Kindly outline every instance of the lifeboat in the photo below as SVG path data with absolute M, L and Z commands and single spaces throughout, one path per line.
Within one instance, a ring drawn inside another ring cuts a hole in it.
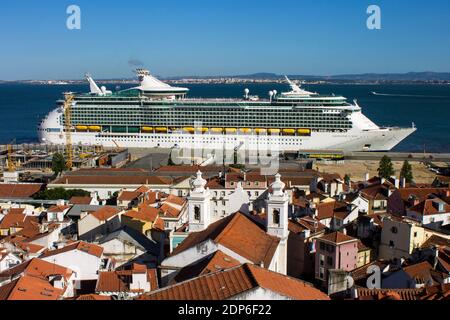
M 100 131 L 101 129 L 101 127 L 96 125 L 92 125 L 88 127 L 90 131 Z
M 204 127 L 200 128 L 196 128 L 198 132 L 200 132 L 205 133 L 209 131 L 209 129 Z
M 261 128 L 256 128 L 255 131 L 257 134 L 263 134 L 267 133 L 267 129 Z
M 226 133 L 236 133 L 237 129 L 235 128 L 227 128 L 225 129 Z
M 250 133 L 252 130 L 253 129 L 247 128 L 240 128 L 239 131 L 243 133 Z
M 300 135 L 308 136 L 311 135 L 311 129 L 305 128 L 301 128 L 297 130 L 297 133 Z
M 167 132 L 167 128 L 165 127 L 157 127 L 154 129 L 158 132 Z
M 279 129 L 268 129 L 269 133 L 272 134 L 278 134 L 282 131 Z
M 183 131 L 189 132 L 190 133 L 194 133 L 195 132 L 195 128 L 191 127 L 186 127 L 182 129 L 184 130 Z
M 84 125 L 77 125 L 75 126 L 76 130 L 80 131 L 84 131 L 88 129 L 88 127 Z
M 223 132 L 223 128 L 211 128 L 211 130 L 210 128 L 211 132 L 218 133 L 222 133 Z
M 141 128 L 143 132 L 151 132 L 153 131 L 153 127 L 145 126 L 144 126 Z
M 291 135 L 295 134 L 295 130 L 293 129 L 283 129 L 283 133 L 289 135 Z

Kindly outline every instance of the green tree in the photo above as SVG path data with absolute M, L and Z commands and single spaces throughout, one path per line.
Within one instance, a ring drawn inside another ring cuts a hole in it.
M 401 169 L 400 176 L 401 178 L 405 178 L 406 182 L 409 183 L 413 182 L 414 177 L 413 179 L 412 167 L 410 163 L 406 160 L 405 160 Z
M 53 155 L 52 162 L 52 171 L 56 174 L 54 175 L 58 175 L 62 172 L 66 170 L 66 165 L 64 156 L 60 153 L 56 153 Z
M 347 186 L 350 182 L 351 180 L 351 179 L 349 175 L 347 173 L 344 177 L 344 181 Z
M 383 156 L 379 163 L 378 172 L 378 176 L 382 178 L 389 179 L 394 173 L 393 165 L 391 160 L 387 155 Z
M 67 190 L 61 187 L 56 188 L 48 189 L 42 191 L 38 193 L 34 196 L 35 199 L 44 200 L 61 200 L 59 199 L 68 200 L 74 196 L 90 196 L 90 192 L 80 189 L 73 189 Z

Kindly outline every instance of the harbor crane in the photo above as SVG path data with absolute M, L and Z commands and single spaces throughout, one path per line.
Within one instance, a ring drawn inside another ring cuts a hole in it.
M 74 97 L 72 93 L 68 92 L 63 94 L 65 95 L 64 107 L 65 125 L 64 124 L 65 129 L 66 145 L 65 144 L 66 158 L 66 169 L 71 170 L 73 166 L 73 151 L 71 131 L 72 130 L 71 115 L 72 111 L 71 109 L 74 99 Z

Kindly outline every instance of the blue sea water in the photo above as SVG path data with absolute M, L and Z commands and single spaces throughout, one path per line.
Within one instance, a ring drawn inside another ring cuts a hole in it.
M 414 122 L 418 130 L 395 148 L 396 151 L 415 152 L 443 152 L 450 153 L 450 85 L 352 85 L 322 84 L 320 85 L 305 85 L 306 90 L 327 94 L 333 93 L 345 96 L 350 100 L 357 99 L 359 104 L 363 109 L 363 113 L 380 126 L 398 126 L 409 127 Z M 17 143 L 37 142 L 37 124 L 43 116 L 55 107 L 55 102 L 64 91 L 85 92 L 89 90 L 87 85 L 43 85 L 8 83 L 0 85 L 0 144 L 10 143 L 14 138 Z M 250 88 L 250 94 L 262 97 L 268 97 L 268 90 L 287 91 L 288 87 L 282 84 L 188 84 L 190 97 L 242 97 L 245 88 Z M 106 85 L 110 89 L 115 89 L 113 85 Z M 373 91 L 384 95 L 372 95 Z

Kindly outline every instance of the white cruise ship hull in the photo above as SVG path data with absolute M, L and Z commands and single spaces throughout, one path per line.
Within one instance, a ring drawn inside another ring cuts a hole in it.
M 345 132 L 319 132 L 313 131 L 310 136 L 261 135 L 251 134 L 219 134 L 207 133 L 203 134 L 175 133 L 118 133 L 96 132 L 72 132 L 71 137 L 73 145 L 102 145 L 106 147 L 115 147 L 117 142 L 120 147 L 139 148 L 166 148 L 181 147 L 179 148 L 226 150 L 238 148 L 248 150 L 270 150 L 283 152 L 305 150 L 323 150 L 328 149 L 348 151 L 389 151 L 416 130 L 416 128 L 382 128 L 361 130 L 354 128 Z M 58 144 L 65 144 L 66 138 L 62 126 L 58 124 L 57 118 L 60 113 L 54 109 L 40 125 L 39 136 L 41 143 Z

